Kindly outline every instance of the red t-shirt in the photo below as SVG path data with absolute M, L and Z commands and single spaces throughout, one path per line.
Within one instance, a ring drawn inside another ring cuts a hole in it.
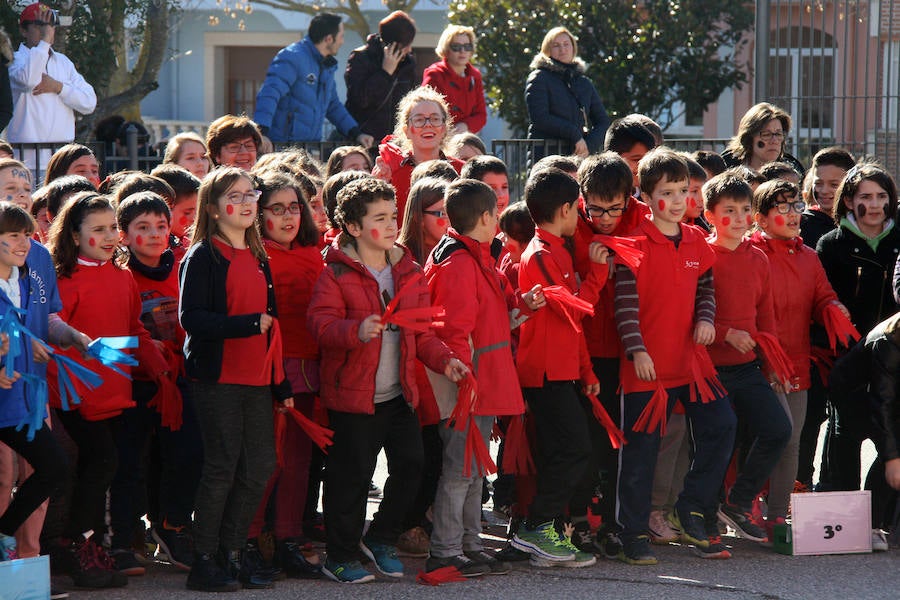
M 317 343 L 306 327 L 307 312 L 313 287 L 325 265 L 320 251 L 314 246 L 300 246 L 288 249 L 271 240 L 263 241 L 269 257 L 269 264 L 275 288 L 276 304 L 280 326 L 283 338 L 283 357 L 316 360 L 319 355 Z
M 250 249 L 235 249 L 213 237 L 217 250 L 230 262 L 226 280 L 227 312 L 229 316 L 266 313 L 267 303 L 267 283 L 259 262 Z M 224 340 L 223 361 L 219 383 L 264 386 L 270 385 L 271 377 L 265 367 L 265 359 L 268 348 L 267 335 L 257 334 L 246 338 L 229 338 Z

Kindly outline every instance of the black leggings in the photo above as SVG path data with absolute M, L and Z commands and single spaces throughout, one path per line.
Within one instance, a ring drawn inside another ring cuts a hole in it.
M 34 470 L 33 474 L 18 486 L 18 490 L 8 508 L 0 517 L 0 533 L 12 536 L 25 521 L 67 478 L 68 459 L 45 424 L 36 432 L 33 440 L 29 442 L 26 437 L 26 430 L 16 431 L 15 427 L 0 428 L 0 440 L 28 461 Z

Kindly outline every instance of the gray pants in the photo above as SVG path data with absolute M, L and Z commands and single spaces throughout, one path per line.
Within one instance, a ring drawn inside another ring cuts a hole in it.
M 770 474 L 767 518 L 786 517 L 790 501 L 790 495 L 793 491 L 799 460 L 799 445 L 806 414 L 807 396 L 807 390 L 790 393 L 786 395 L 779 393 L 777 395 L 792 424 L 792 432 L 788 443 L 784 450 L 780 460 Z
M 673 508 L 683 487 L 684 479 L 690 468 L 690 439 L 687 433 L 687 421 L 684 414 L 677 414 L 673 412 L 666 423 L 666 434 L 661 438 L 659 451 L 654 476 L 651 499 L 652 510 L 662 510 L 669 513 Z
M 201 477 L 195 500 L 195 524 L 193 529 L 195 548 L 198 553 L 214 554 L 220 547 L 226 550 L 237 550 L 244 546 L 250 525 L 276 463 L 271 392 L 269 387 L 226 384 L 210 384 L 196 382 L 193 387 L 196 410 L 203 441 L 204 458 Z
M 463 476 L 466 433 L 448 427 L 446 418 L 438 426 L 443 445 L 442 469 L 433 506 L 433 531 L 431 537 L 431 555 L 440 558 L 457 556 L 466 551 L 482 551 L 483 545 L 480 536 L 482 530 L 481 517 L 482 478 L 473 461 L 470 477 Z M 495 419 L 491 416 L 475 416 L 474 420 L 487 446 Z

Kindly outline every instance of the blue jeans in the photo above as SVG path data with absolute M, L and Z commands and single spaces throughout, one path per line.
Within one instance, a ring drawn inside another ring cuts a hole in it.
M 676 504 L 676 510 L 705 513 L 714 510 L 718 503 L 718 493 L 732 453 L 736 426 L 736 418 L 727 396 L 707 403 L 690 401 L 689 385 L 667 388 L 667 419 L 677 399 L 682 401 L 688 421 L 689 432 L 694 450 L 691 467 L 684 481 L 684 486 Z M 622 395 L 622 426 L 627 442 L 622 448 L 618 481 L 618 497 L 616 517 L 624 541 L 646 533 L 651 509 L 651 492 L 660 440 L 659 429 L 651 433 L 633 431 L 634 425 L 655 392 L 649 391 Z

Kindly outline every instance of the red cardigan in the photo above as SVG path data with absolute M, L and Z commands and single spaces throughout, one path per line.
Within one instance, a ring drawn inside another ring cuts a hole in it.
M 710 245 L 717 256 L 713 269 L 716 305 L 715 327 L 716 333 L 715 342 L 707 348 L 715 366 L 730 366 L 750 362 L 756 358 L 755 352 L 741 353 L 724 340 L 729 329 L 743 330 L 754 336 L 759 330 L 777 336 L 774 313 L 769 261 L 765 254 L 746 240 L 733 251 L 717 245 Z
M 371 314 L 380 314 L 384 312 L 377 282 L 360 260 L 355 250 L 343 234 L 325 252 L 326 265 L 314 287 L 307 315 L 307 325 L 319 344 L 321 380 L 320 398 L 328 410 L 356 413 L 374 414 L 374 401 L 376 373 L 380 359 L 380 339 L 364 343 L 358 337 L 359 324 Z M 442 373 L 454 353 L 430 330 L 420 333 L 401 327 L 400 379 L 405 400 L 414 408 L 419 404 L 414 356 L 435 372 Z M 414 262 L 408 250 L 398 245 L 388 252 L 396 292 L 411 280 L 415 289 L 400 298 L 398 310 L 430 305 L 430 295 L 421 267 Z
M 521 387 L 541 388 L 545 378 L 550 381 L 580 380 L 588 384 L 598 383 L 593 371 L 583 332 L 572 327 L 567 317 L 551 302 L 522 324 L 516 362 Z M 545 287 L 555 285 L 563 285 L 582 299 L 595 305 L 606 280 L 607 266 L 598 264 L 592 267 L 580 287 L 571 256 L 562 239 L 536 226 L 535 235 L 524 251 L 520 263 L 519 282 L 521 290 L 529 290 L 538 283 Z
M 283 343 L 283 357 L 313 360 L 318 359 L 319 353 L 316 341 L 306 327 L 307 314 L 313 288 L 324 266 L 321 252 L 314 246 L 300 246 L 288 249 L 273 241 L 268 239 L 263 241 L 269 258 L 269 265 L 272 275 Z
M 92 338 L 118 336 L 139 336 L 140 347 L 133 351 L 140 364 L 134 371 L 136 377 L 153 380 L 153 374 L 166 371 L 169 367 L 141 322 L 141 299 L 138 287 L 130 271 L 118 267 L 110 261 L 101 266 L 77 266 L 71 277 L 59 278 L 58 285 L 63 307 L 59 314 L 64 321 Z M 94 390 L 89 390 L 74 379 L 81 402 L 76 408 L 84 419 L 91 421 L 108 419 L 135 405 L 132 399 L 132 381 L 94 360 L 84 360 L 76 349 L 61 352 L 99 374 L 103 379 L 103 384 Z M 48 364 L 48 380 L 50 391 L 50 405 L 55 408 L 61 408 L 55 361 Z M 130 373 L 133 369 L 126 365 L 119 365 L 122 371 Z
M 715 262 L 716 256 L 705 240 L 704 233 L 692 226 L 681 224 L 682 238 L 677 249 L 672 241 L 665 237 L 651 221 L 645 218 L 638 227 L 636 240 L 638 248 L 645 253 L 643 259 L 635 274 L 639 299 L 639 327 L 648 353 L 653 361 L 657 377 L 666 388 L 688 384 L 693 381 L 690 365 L 685 359 L 693 356 L 695 348 L 693 333 L 695 322 L 695 302 L 698 280 Z M 621 360 L 620 380 L 624 393 L 655 391 L 657 383 L 642 381 L 637 377 L 632 360 Z
M 772 239 L 761 232 L 756 232 L 750 238 L 751 242 L 768 256 L 771 271 L 770 278 L 773 295 L 777 335 L 785 351 L 792 360 L 796 375 L 792 391 L 810 389 L 810 320 L 822 323 L 822 313 L 826 305 L 839 301 L 829 282 L 816 252 L 804 245 L 800 237 L 785 241 Z
M 460 76 L 447 64 L 445 59 L 431 65 L 424 70 L 422 85 L 429 85 L 445 96 L 450 109 L 450 113 L 455 123 L 465 123 L 469 132 L 477 134 L 486 124 L 487 114 L 481 72 L 471 64 L 466 65 L 464 74 Z

